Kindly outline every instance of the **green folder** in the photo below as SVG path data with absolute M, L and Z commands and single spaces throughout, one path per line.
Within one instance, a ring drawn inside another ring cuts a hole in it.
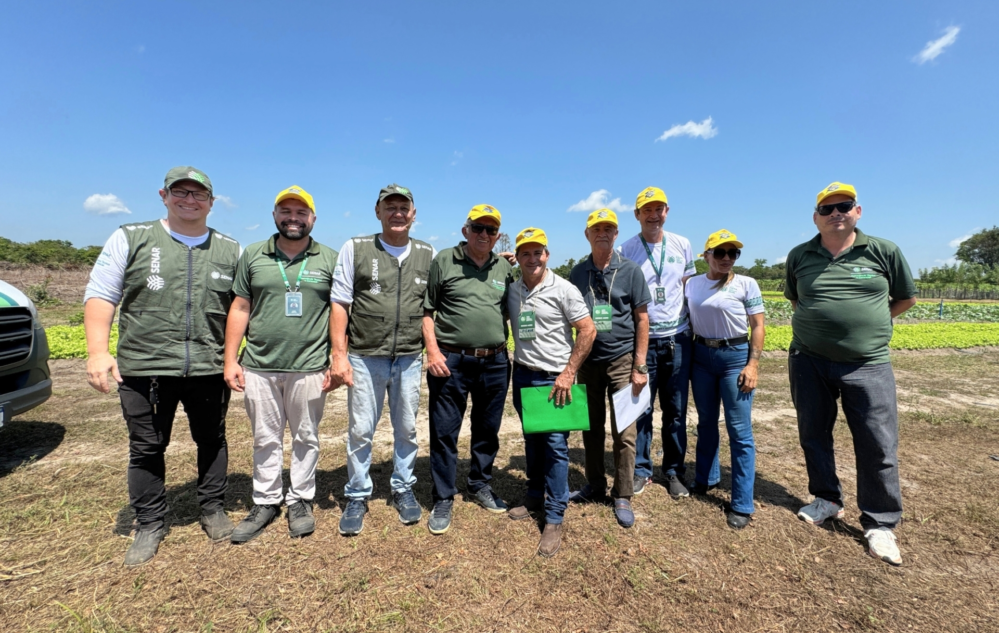
M 527 434 L 583 430 L 589 430 L 589 422 L 586 389 L 585 385 L 572 385 L 571 391 L 572 401 L 556 407 L 554 400 L 549 400 L 552 386 L 521 388 L 523 433 Z

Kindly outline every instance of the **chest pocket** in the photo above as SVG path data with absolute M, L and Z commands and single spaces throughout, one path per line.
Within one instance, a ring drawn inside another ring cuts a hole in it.
M 207 288 L 205 310 L 209 312 L 227 314 L 232 301 L 232 289 L 235 271 L 235 266 L 229 263 L 213 262 L 209 262 L 206 284 Z

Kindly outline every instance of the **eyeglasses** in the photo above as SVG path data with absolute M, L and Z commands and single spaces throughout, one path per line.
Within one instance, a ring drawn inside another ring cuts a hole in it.
M 177 188 L 170 188 L 170 193 L 177 198 L 187 198 L 190 194 L 196 201 L 208 201 L 211 197 L 211 192 L 205 191 L 196 191 Z
M 482 233 L 484 231 L 490 236 L 495 236 L 499 231 L 499 227 L 483 224 L 476 223 L 472 223 L 467 226 L 473 233 L 478 234 Z
M 856 206 L 856 202 L 852 200 L 838 203 L 825 205 L 818 205 L 815 210 L 821 216 L 827 216 L 833 213 L 833 211 L 838 211 L 842 214 L 846 214 Z
M 713 255 L 715 259 L 723 259 L 726 255 L 734 261 L 738 259 L 741 255 L 741 250 L 736 248 L 725 249 L 721 248 L 716 248 L 710 251 Z

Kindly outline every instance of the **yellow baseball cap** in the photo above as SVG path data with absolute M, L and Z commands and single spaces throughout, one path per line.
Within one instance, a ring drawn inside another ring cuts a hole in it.
M 725 229 L 720 230 L 711 234 L 708 238 L 705 245 L 705 252 L 725 243 L 732 243 L 738 248 L 743 248 L 743 243 L 739 241 L 736 235 Z
M 468 214 L 467 219 L 473 221 L 486 217 L 492 218 L 496 220 L 497 224 L 501 224 L 501 215 L 497 208 L 490 205 L 481 204 L 473 207 Z
M 642 206 L 651 202 L 661 202 L 668 205 L 667 197 L 663 190 L 655 187 L 648 187 L 638 194 L 636 201 L 636 209 L 642 208 Z
M 301 187 L 294 185 L 280 192 L 275 199 L 275 206 L 284 200 L 290 198 L 299 200 L 305 204 L 315 213 L 315 207 L 313 197 Z
M 832 183 L 818 193 L 816 205 L 821 205 L 824 199 L 836 194 L 844 194 L 849 196 L 856 201 L 857 195 L 856 189 L 852 185 L 843 183 L 837 181 Z
M 520 247 L 525 244 L 532 243 L 540 244 L 542 246 L 547 247 L 548 243 L 548 239 L 546 234 L 541 228 L 529 227 L 517 234 L 515 242 L 516 246 L 515 250 L 519 251 Z
M 618 221 L 616 213 L 610 209 L 604 208 L 592 212 L 588 217 L 586 227 L 589 228 L 599 223 L 610 223 L 618 227 Z

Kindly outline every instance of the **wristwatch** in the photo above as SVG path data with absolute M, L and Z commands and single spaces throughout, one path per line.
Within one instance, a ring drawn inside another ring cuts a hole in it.
M 636 371 L 641 374 L 648 374 L 649 370 L 647 364 L 643 364 L 641 365 L 637 365 L 633 366 L 633 370 Z

